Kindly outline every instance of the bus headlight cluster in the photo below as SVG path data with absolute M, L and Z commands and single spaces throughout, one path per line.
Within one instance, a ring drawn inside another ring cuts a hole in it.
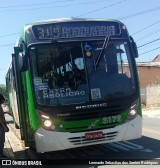
M 51 130 L 49 131 L 54 130 L 56 129 L 54 128 L 56 128 L 54 123 L 51 119 L 50 116 L 43 112 L 39 111 L 38 112 L 38 113 L 41 119 L 42 123 L 42 127 L 47 130 Z
M 43 123 L 42 127 L 45 129 L 48 130 L 52 131 L 50 130 L 55 130 L 55 125 L 53 121 L 50 120 L 52 119 L 42 119 L 42 125 Z
M 52 123 L 50 120 L 44 120 L 44 122 L 43 123 L 45 127 L 51 127 Z
M 136 119 L 137 114 L 137 110 L 139 102 L 138 98 L 136 101 L 135 101 L 131 104 L 129 112 L 127 117 L 126 122 L 133 120 L 135 117 Z

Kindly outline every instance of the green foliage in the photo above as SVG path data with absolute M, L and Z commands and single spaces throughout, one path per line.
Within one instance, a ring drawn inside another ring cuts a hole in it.
M 7 97 L 6 90 L 6 86 L 4 84 L 0 84 L 0 93 L 4 95 L 4 97 Z

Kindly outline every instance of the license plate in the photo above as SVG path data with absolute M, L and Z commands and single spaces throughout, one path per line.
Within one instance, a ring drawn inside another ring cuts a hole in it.
M 85 139 L 89 139 L 87 140 L 94 139 L 98 139 L 103 137 L 103 132 L 94 132 L 90 133 L 86 133 L 85 135 Z

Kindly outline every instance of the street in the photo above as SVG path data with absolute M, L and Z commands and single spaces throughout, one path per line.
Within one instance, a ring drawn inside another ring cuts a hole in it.
M 34 151 L 30 150 L 31 149 L 25 147 L 23 141 L 20 140 L 19 130 L 14 128 L 14 124 L 12 118 L 7 114 L 5 114 L 10 130 L 6 135 L 5 152 L 11 159 L 19 159 L 17 160 L 26 159 L 43 160 L 45 164 L 52 164 L 52 162 L 58 164 L 63 164 L 62 168 L 67 166 L 65 165 L 72 164 L 76 164 L 72 167 L 78 167 L 77 163 L 82 166 L 84 161 L 86 167 L 91 168 L 102 167 L 106 167 L 103 165 L 111 163 L 108 161 L 114 161 L 115 164 L 121 164 L 117 162 L 119 161 L 125 163 L 127 160 L 126 164 L 130 163 L 130 165 L 134 165 L 139 163 L 139 161 L 142 163 L 147 160 L 151 161 L 151 163 L 155 166 L 160 163 L 160 148 L 160 115 L 159 110 L 144 110 L 143 117 L 143 134 L 141 139 L 137 139 L 130 141 L 110 143 L 110 144 L 97 145 L 80 148 L 72 149 L 56 152 L 48 152 L 44 154 L 38 154 Z M 86 165 L 86 159 L 89 160 L 88 165 Z M 95 162 L 100 163 L 96 167 Z M 150 165 L 149 161 L 144 163 Z

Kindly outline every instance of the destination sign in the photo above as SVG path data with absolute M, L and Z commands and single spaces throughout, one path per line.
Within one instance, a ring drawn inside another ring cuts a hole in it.
M 36 25 L 32 27 L 35 37 L 40 40 L 47 39 L 68 38 L 89 37 L 94 37 L 119 35 L 120 33 L 119 23 L 118 22 L 114 22 L 106 21 L 107 22 L 101 21 L 82 21 L 80 22 L 71 22 L 57 23 L 38 25 Z

